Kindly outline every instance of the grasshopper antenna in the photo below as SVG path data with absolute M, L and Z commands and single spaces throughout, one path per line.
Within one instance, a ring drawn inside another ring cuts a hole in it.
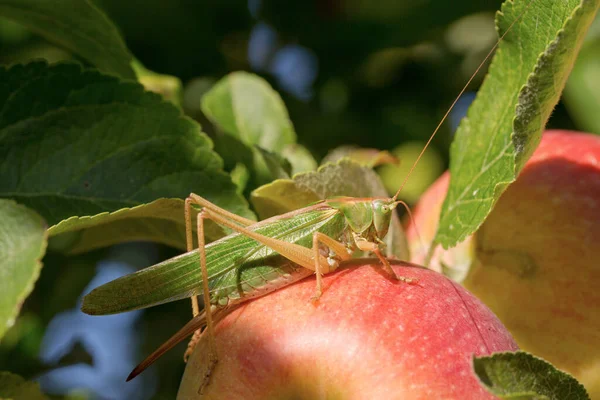
M 407 203 L 401 200 L 398 200 L 394 199 L 395 204 L 398 205 L 398 204 L 403 206 L 407 213 L 411 222 L 411 224 L 414 228 L 419 241 L 422 248 L 426 248 L 427 247 L 418 229 L 418 226 L 411 210 Z
M 392 199 L 396 201 L 400 193 L 410 177 L 412 175 L 413 171 L 435 136 L 453 109 L 460 98 L 485 64 L 497 48 L 504 38 L 511 30 L 516 23 L 521 20 L 521 19 L 535 0 L 531 0 L 530 2 L 523 11 L 509 26 L 502 36 L 498 40 L 471 76 L 451 105 L 435 129 L 414 163 L 413 164 L 410 169 L 404 180 Z

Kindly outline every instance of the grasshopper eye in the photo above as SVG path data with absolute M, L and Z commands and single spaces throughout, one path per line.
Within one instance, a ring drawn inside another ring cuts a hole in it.
M 388 204 L 389 203 L 381 200 L 378 200 L 373 202 L 373 207 L 376 213 L 386 214 L 390 212 L 393 208 Z

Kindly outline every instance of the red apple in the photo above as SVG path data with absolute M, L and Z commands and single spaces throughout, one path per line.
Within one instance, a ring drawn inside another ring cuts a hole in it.
M 433 265 L 439 265 L 440 260 L 451 267 L 469 267 L 463 285 L 488 305 L 498 316 L 514 336 L 520 347 L 549 361 L 559 368 L 571 373 L 585 385 L 593 399 L 600 399 L 600 239 L 600 136 L 564 131 L 550 131 L 545 133 L 540 145 L 515 182 L 504 193 L 478 232 L 459 247 L 445 252 L 438 247 Z M 442 202 L 447 190 L 449 176 L 445 174 L 424 194 L 414 213 L 416 223 L 425 242 L 431 242 L 435 231 Z M 422 261 L 424 254 L 412 224 L 408 230 L 409 245 L 414 253 L 413 263 Z
M 481 387 L 472 370 L 472 356 L 518 349 L 512 337 L 490 310 L 464 289 L 441 274 L 406 263 L 393 266 L 400 276 L 419 280 L 412 284 L 392 280 L 376 265 L 366 265 L 362 262 L 326 276 L 323 295 L 316 304 L 310 301 L 315 291 L 315 279 L 310 278 L 248 303 L 227 316 L 216 326 L 216 340 L 220 359 L 204 394 L 206 399 L 383 399 L 489 399 L 496 398 Z M 201 341 L 188 362 L 177 399 L 196 399 L 207 350 L 206 341 Z

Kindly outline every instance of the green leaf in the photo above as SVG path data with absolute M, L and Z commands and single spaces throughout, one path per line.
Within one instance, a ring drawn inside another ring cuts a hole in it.
M 280 179 L 256 189 L 251 195 L 251 201 L 259 216 L 263 219 L 305 207 L 320 200 L 328 199 L 336 196 L 365 197 L 389 197 L 377 174 L 371 169 L 348 159 L 342 159 L 335 163 L 329 163 L 319 167 L 317 171 L 298 174 L 291 179 Z M 408 253 L 405 236 L 398 219 L 394 218 L 389 232 L 386 238 L 386 242 L 394 255 L 402 259 L 408 259 Z
M 237 188 L 238 193 L 243 193 L 248 183 L 250 176 L 248 169 L 245 165 L 241 163 L 237 163 L 231 171 L 230 175 L 232 180 L 235 184 Z
M 227 168 L 232 170 L 239 162 L 246 166 L 250 175 L 249 190 L 280 178 L 288 178 L 291 174 L 290 163 L 281 155 L 289 145 L 295 145 L 296 136 L 284 103 L 277 92 L 263 79 L 255 75 L 243 72 L 235 72 L 220 80 L 203 96 L 201 104 L 202 111 L 217 128 L 216 147 L 218 153 L 223 157 Z
M 223 157 L 224 162 L 227 169 L 233 170 L 237 165 L 242 164 L 247 168 L 249 184 L 248 185 L 250 189 L 269 183 L 276 179 L 289 178 L 291 173 L 291 167 L 289 162 L 281 155 L 263 149 L 255 145 L 248 145 L 233 136 L 225 135 L 218 135 L 215 139 L 215 149 L 219 155 Z
M 38 383 L 27 381 L 19 375 L 4 371 L 0 371 L 0 400 L 48 400 L 48 397 L 41 392 Z
M 49 41 L 65 48 L 85 59 L 105 73 L 129 79 L 136 79 L 135 73 L 130 65 L 132 57 L 116 27 L 104 13 L 88 0 L 64 0 L 58 1 L 36 0 L 0 0 L 0 15 L 19 23 L 44 37 Z
M 284 104 L 278 93 L 263 79 L 255 75 L 243 72 L 234 72 L 219 81 L 202 99 L 202 111 L 212 122 L 224 132 L 235 137 L 247 145 L 256 145 L 269 151 L 279 153 L 288 145 L 296 142 L 296 135 Z
M 181 106 L 182 100 L 182 92 L 183 92 L 181 80 L 175 76 L 157 73 L 147 69 L 142 63 L 137 60 L 133 60 L 132 65 L 140 83 L 144 86 L 146 90 L 161 94 L 164 98 L 177 106 Z
M 483 357 L 474 357 L 473 361 L 475 372 L 483 386 L 492 393 L 502 399 L 526 399 L 573 400 L 589 400 L 590 398 L 585 389 L 577 380 L 568 374 L 557 369 L 551 364 L 526 352 L 505 352 Z
M 123 241 L 151 241 L 161 243 L 184 250 L 186 246 L 186 238 L 184 216 L 184 201 L 180 199 L 159 199 L 149 203 L 130 208 L 125 208 L 112 212 L 106 212 L 91 216 L 73 217 L 66 219 L 51 227 L 48 232 L 52 237 L 52 249 L 67 254 L 77 254 L 104 247 Z M 210 240 L 222 237 L 227 233 L 224 229 L 213 223 L 207 223 L 205 230 L 205 236 Z M 198 211 L 192 210 L 192 221 L 194 221 Z
M 435 241 L 448 248 L 463 240 L 480 226 L 503 191 L 515 178 L 539 143 L 542 131 L 551 112 L 558 100 L 586 32 L 600 4 L 598 0 L 574 0 L 556 1 L 552 0 L 522 1 L 506 1 L 497 16 L 497 24 L 500 35 L 505 33 L 513 21 L 521 17 L 501 42 L 489 70 L 489 74 L 468 113 L 467 118 L 463 119 L 451 148 L 451 183 L 445 200 Z
M 180 110 L 156 94 L 144 91 L 142 86 L 134 82 L 126 83 L 92 70 L 83 70 L 75 64 L 63 64 L 49 67 L 43 62 L 5 69 L 0 68 L 0 175 L 0 197 L 12 198 L 40 213 L 47 220 L 52 235 L 82 229 L 96 229 L 90 234 L 105 245 L 131 240 L 148 239 L 172 245 L 181 240 L 170 236 L 175 229 L 181 232 L 184 223 L 182 201 L 191 191 L 224 208 L 248 218 L 253 218 L 244 199 L 236 193 L 236 187 L 222 170 L 222 160 L 212 150 L 212 142 L 202 133 L 198 124 L 182 115 Z M 93 247 L 93 243 L 77 246 L 79 252 Z
M 31 292 L 38 277 L 42 266 L 41 261 L 46 249 L 47 239 L 44 220 L 35 212 L 10 200 L 0 199 L 0 252 L 0 294 L 0 339 L 14 323 L 23 302 Z
M 295 175 L 299 173 L 307 172 L 316 170 L 318 166 L 316 161 L 310 152 L 307 148 L 299 144 L 289 144 L 282 150 L 281 155 L 290 162 L 291 166 L 291 175 Z
M 348 158 L 362 165 L 372 168 L 382 165 L 389 164 L 399 164 L 399 159 L 386 150 L 382 151 L 377 149 L 367 148 L 363 148 L 351 145 L 344 146 L 341 146 L 330 151 L 322 161 L 323 164 L 337 161 L 343 158 Z

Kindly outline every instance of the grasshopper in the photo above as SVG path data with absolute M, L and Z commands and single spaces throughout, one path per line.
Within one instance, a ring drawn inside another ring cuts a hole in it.
M 418 283 L 413 278 L 396 276 L 387 258 L 385 238 L 390 226 L 394 209 L 399 205 L 408 206 L 397 198 L 421 157 L 461 96 L 504 37 L 521 18 L 534 0 L 532 0 L 520 16 L 515 19 L 485 58 L 465 85 L 437 126 L 396 193 L 392 198 L 363 198 L 341 197 L 323 200 L 310 206 L 258 222 L 249 220 L 224 210 L 196 194 L 191 194 L 185 201 L 187 253 L 108 283 L 94 290 L 84 298 L 82 309 L 89 314 L 108 314 L 142 308 L 191 297 L 194 317 L 187 324 L 132 371 L 127 380 L 135 377 L 176 344 L 190 335 L 194 334 L 186 353 L 187 357 L 200 337 L 206 333 L 209 348 L 208 365 L 203 385 L 207 384 L 212 369 L 218 360 L 214 335 L 214 324 L 242 303 L 288 285 L 311 275 L 316 274 L 316 288 L 313 300 L 317 300 L 322 292 L 322 275 L 334 271 L 357 250 L 374 254 L 390 277 L 411 284 Z M 235 232 L 209 244 L 204 243 L 204 220 L 210 220 Z M 201 209 L 196 218 L 198 248 L 193 250 L 192 205 Z M 196 296 L 202 291 L 205 308 L 201 312 Z
M 128 379 L 132 379 L 178 342 L 195 332 L 186 355 L 190 353 L 200 334 L 199 328 L 205 326 L 210 342 L 213 334 L 213 313 L 218 320 L 241 303 L 273 291 L 316 273 L 317 280 L 314 301 L 322 294 L 321 276 L 338 268 L 341 262 L 350 259 L 355 250 L 374 253 L 391 277 L 409 283 L 415 283 L 413 279 L 396 276 L 385 255 L 386 243 L 381 239 L 386 236 L 395 207 L 405 203 L 395 198 L 357 198 L 341 197 L 322 201 L 307 207 L 255 223 L 224 210 L 195 194 L 191 194 L 185 201 L 186 233 L 188 252 L 172 259 L 121 278 L 95 289 L 84 299 L 83 310 L 91 314 L 115 313 L 154 305 L 194 296 L 199 293 L 198 283 L 202 281 L 203 303 L 210 306 L 210 311 L 200 312 L 197 301 L 193 301 L 194 318 L 134 370 Z M 204 222 L 207 218 L 236 232 L 207 245 L 204 242 Z M 203 207 L 197 216 L 198 249 L 192 250 L 191 205 Z M 211 344 L 210 359 L 216 360 L 216 351 Z

